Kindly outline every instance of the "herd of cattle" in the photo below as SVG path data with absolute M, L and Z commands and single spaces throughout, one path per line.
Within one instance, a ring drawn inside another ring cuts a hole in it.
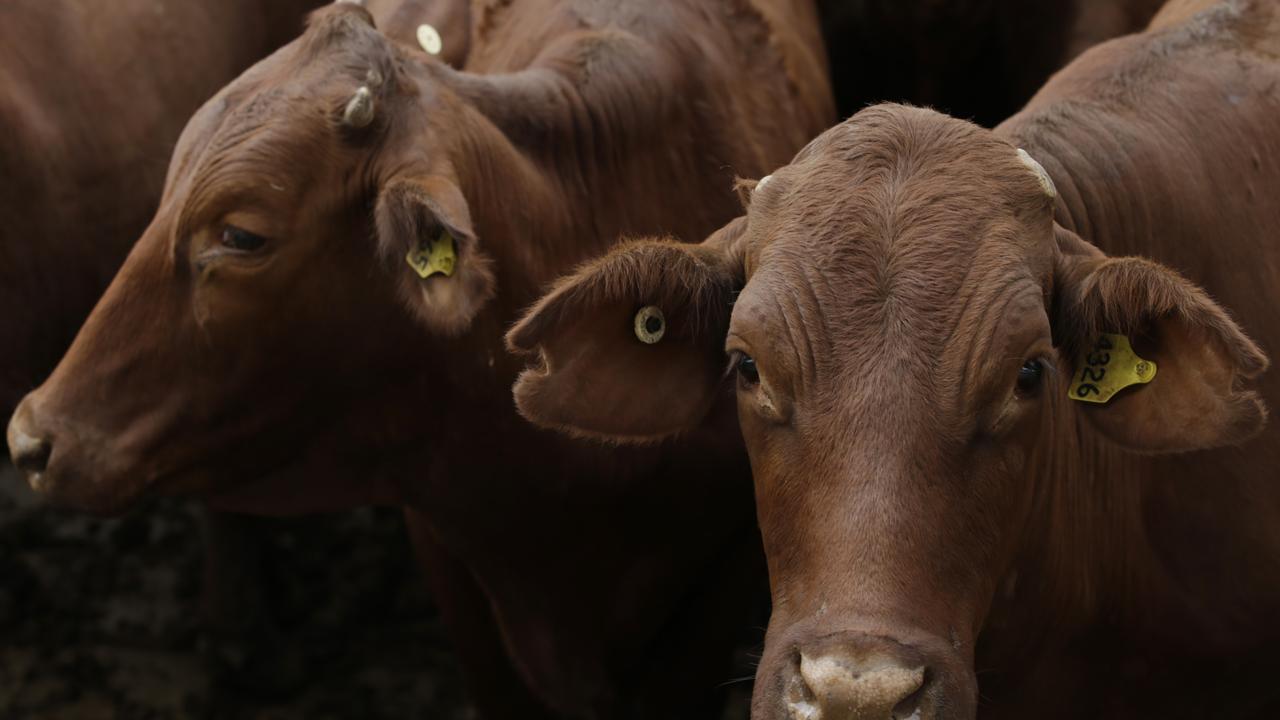
M 715 718 L 736 648 L 767 577 L 773 607 L 751 701 L 754 720 L 1277 716 L 1280 712 L 1280 434 L 1265 418 L 1280 392 L 1266 354 L 1280 345 L 1280 11 L 1278 0 L 952 0 L 498 0 L 234 1 L 0 3 L 0 174 L 7 184 L 0 202 L 0 393 L 11 459 L 38 492 L 72 508 L 115 514 L 154 494 L 195 494 L 215 511 L 288 514 L 379 504 L 400 506 L 484 718 Z

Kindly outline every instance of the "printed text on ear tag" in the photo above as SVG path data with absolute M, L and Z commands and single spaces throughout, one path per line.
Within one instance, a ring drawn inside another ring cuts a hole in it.
M 1100 404 L 1108 402 L 1117 392 L 1132 385 L 1149 383 L 1156 375 L 1157 367 L 1153 361 L 1145 360 L 1135 354 L 1127 337 L 1117 334 L 1103 334 L 1090 349 L 1077 358 L 1075 377 L 1069 388 L 1069 397 L 1075 400 Z
M 420 237 L 417 243 L 406 256 L 406 260 L 419 276 L 424 279 L 438 273 L 448 277 L 452 276 L 456 262 L 456 253 L 453 236 L 446 230 L 442 230 L 439 236 L 433 240 Z

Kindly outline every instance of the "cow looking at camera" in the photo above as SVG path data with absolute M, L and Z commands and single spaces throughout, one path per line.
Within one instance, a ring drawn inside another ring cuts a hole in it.
M 645 239 L 621 246 L 562 281 L 509 334 L 510 345 L 541 359 L 514 386 L 521 412 L 541 425 L 622 441 L 650 441 L 695 427 L 726 385 L 734 386 L 754 477 L 775 605 L 752 703 L 756 720 L 1275 716 L 1274 647 L 1280 636 L 1280 431 L 1264 422 L 1280 391 L 1263 349 L 1280 345 L 1280 94 L 1280 15 L 1274 2 L 1172 3 L 1146 33 L 1098 47 L 1058 75 L 1025 110 L 993 132 L 928 110 L 894 105 L 872 107 L 825 133 L 767 180 L 743 185 L 748 210 L 696 247 Z M 664 316 L 663 338 L 625 337 L 633 317 Z

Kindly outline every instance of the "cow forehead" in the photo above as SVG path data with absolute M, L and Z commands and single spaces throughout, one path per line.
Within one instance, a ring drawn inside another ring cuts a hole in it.
M 187 176 L 198 185 L 224 181 L 221 175 L 268 174 L 276 176 L 276 184 L 314 174 L 323 166 L 331 165 L 341 156 L 332 151 L 350 137 L 339 127 L 343 109 L 361 88 L 368 88 L 377 112 L 387 113 L 395 69 L 386 40 L 371 29 L 375 43 L 350 41 L 352 36 L 312 27 L 304 36 L 240 76 L 194 117 L 179 145 L 174 178 Z M 361 142 L 348 146 L 367 149 L 375 146 Z M 359 151 L 347 159 L 361 157 Z
M 842 276 L 859 287 L 884 290 L 895 280 L 939 286 L 961 281 L 975 263 L 1008 263 L 1046 252 L 1052 221 L 1052 196 L 1045 191 L 1047 179 L 1030 170 L 1022 153 L 987 130 L 928 110 L 899 106 L 880 106 L 866 110 L 822 135 L 755 192 L 749 212 L 752 232 L 748 270 L 773 261 L 795 269 L 806 267 L 819 274 Z
M 222 94 L 225 108 L 236 118 L 251 122 L 260 116 L 285 114 L 314 117 L 312 110 L 315 105 L 323 105 L 327 111 L 343 106 L 361 86 L 367 86 L 376 96 L 393 84 L 397 52 L 393 44 L 367 21 L 363 13 L 332 6 L 315 14 L 302 36 L 248 70 L 231 83 Z
M 739 323 L 785 325 L 790 333 L 807 335 L 791 342 L 818 357 L 836 358 L 827 365 L 867 369 L 881 362 L 917 377 L 919 384 L 931 384 L 945 347 L 967 352 L 951 342 L 962 324 L 974 336 L 999 332 L 997 320 L 966 316 L 967 309 L 982 308 L 1015 283 L 1035 288 L 1051 247 L 1051 209 L 1040 179 L 1028 169 L 1015 148 L 978 127 L 915 108 L 892 108 L 865 118 L 862 113 L 810 147 L 758 192 L 749 212 L 753 238 L 748 265 L 752 280 L 739 300 L 755 311 L 734 316 Z

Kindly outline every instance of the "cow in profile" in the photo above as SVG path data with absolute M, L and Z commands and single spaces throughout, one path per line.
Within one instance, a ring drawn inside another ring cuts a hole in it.
M 752 590 L 765 582 L 745 460 L 733 420 L 660 447 L 618 451 L 574 442 L 532 427 L 515 413 L 508 390 L 524 362 L 504 352 L 503 332 L 548 282 L 627 235 L 663 232 L 696 241 L 737 213 L 734 174 L 759 174 L 782 164 L 834 118 L 814 9 L 805 0 L 633 3 L 528 0 L 473 6 L 463 68 L 445 65 L 422 47 L 450 56 L 449 33 L 414 47 L 393 42 L 357 4 L 339 3 L 314 15 L 305 34 L 228 85 L 191 119 L 174 154 L 159 211 L 51 377 L 16 409 L 7 434 L 16 465 L 51 499 L 89 510 L 120 512 L 147 494 L 194 493 L 224 508 L 263 513 L 312 511 L 373 503 L 405 506 L 412 535 L 483 712 L 500 717 L 708 717 L 721 691 L 738 633 L 752 624 Z M 416 33 L 388 25 L 395 38 Z
M 1280 708 L 1275 647 L 1280 638 L 1280 432 L 1266 423 L 1267 407 L 1280 403 L 1280 380 L 1263 372 L 1280 340 L 1280 11 L 1274 2 L 1171 3 L 1145 33 L 1097 47 L 1056 76 L 1023 111 L 992 131 L 924 109 L 895 105 L 873 106 L 823 134 L 767 180 L 743 184 L 748 210 L 697 246 L 642 239 L 617 248 L 557 284 L 508 335 L 512 346 L 540 358 L 514 386 L 521 412 L 541 425 L 624 441 L 650 441 L 693 428 L 726 386 L 733 386 L 752 469 L 775 603 L 752 702 L 756 720 L 1275 717 Z M 622 337 L 636 314 L 663 314 L 668 329 L 660 343 Z M 607 388 L 584 400 L 578 388 Z
M 65 0 L 13 0 L 0 5 L 0 176 L 4 182 L 0 209 L 0 414 L 9 416 L 23 396 L 49 375 L 154 213 L 164 184 L 166 161 L 192 112 L 242 71 L 298 35 L 307 12 L 322 4 L 321 0 L 159 3 L 152 0 L 122 0 L 106 3 Z M 239 519 L 220 513 L 205 514 L 208 535 L 205 590 L 202 599 L 207 647 L 235 643 L 236 657 L 243 657 L 247 638 L 253 655 L 278 660 L 277 632 L 264 624 L 264 595 L 255 584 L 241 579 L 252 560 L 239 551 L 246 538 Z M 286 674 L 254 672 L 237 677 L 255 684 Z
M 149 0 L 125 0 L 108 4 L 39 0 L 16 0 L 0 4 L 0 24 L 6 36 L 0 50 L 0 175 L 6 183 L 0 202 L 0 408 L 7 414 L 52 370 L 155 210 L 164 180 L 166 159 L 192 111 L 238 73 L 297 35 L 305 13 L 321 0 L 292 0 L 270 3 L 184 3 L 162 7 Z

